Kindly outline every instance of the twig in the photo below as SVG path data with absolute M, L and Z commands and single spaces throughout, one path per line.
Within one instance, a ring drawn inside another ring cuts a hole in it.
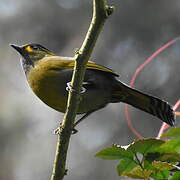
M 60 126 L 60 133 L 58 136 L 58 140 L 56 150 L 56 152 L 51 180 L 62 180 L 66 174 L 67 170 L 65 169 L 66 165 L 66 160 L 67 154 L 70 138 L 72 132 L 72 128 L 74 123 L 76 114 L 80 100 L 80 93 L 82 86 L 82 84 L 84 77 L 86 67 L 85 67 L 87 62 L 89 59 L 95 45 L 97 39 L 107 17 L 112 14 L 113 10 L 113 7 L 109 6 L 106 5 L 106 0 L 93 0 L 93 15 L 91 23 L 88 31 L 84 41 L 81 47 L 75 56 L 75 65 L 72 79 L 71 84 L 74 91 L 70 92 L 69 93 L 67 105 L 67 109 L 62 123 Z

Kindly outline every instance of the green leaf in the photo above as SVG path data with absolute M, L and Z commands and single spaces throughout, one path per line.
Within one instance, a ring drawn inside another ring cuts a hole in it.
M 157 152 L 149 152 L 151 153 L 147 153 L 145 156 L 145 158 L 147 161 L 151 161 L 151 162 L 155 160 L 157 160 L 163 155 L 161 153 Z
M 153 176 L 155 180 L 167 180 L 170 174 L 170 171 L 166 170 L 163 170 L 159 171 Z
M 175 172 L 172 177 L 169 178 L 169 180 L 180 180 L 180 172 Z
M 180 139 L 173 139 L 168 141 L 167 141 L 159 147 L 157 149 L 156 147 L 156 151 L 160 152 L 161 153 L 179 153 L 180 151 Z
M 132 171 L 122 173 L 123 176 L 127 176 L 133 178 L 145 179 L 149 179 L 150 178 L 153 171 L 145 169 L 143 171 L 140 166 L 136 166 L 136 167 L 131 170 Z
M 152 161 L 156 160 L 160 161 L 173 162 L 180 162 L 180 154 L 176 153 L 163 153 L 156 152 L 152 153 L 148 153 L 145 157 L 145 160 L 149 161 L 153 162 Z
M 155 162 L 152 162 L 152 166 L 158 170 L 162 171 L 165 170 L 171 170 L 176 168 L 173 166 L 173 165 L 166 162 L 157 161 L 153 161 Z
M 150 152 L 145 155 L 145 159 L 149 161 L 157 160 L 161 161 L 174 162 L 180 162 L 180 139 L 174 139 L 167 141 L 162 144 L 163 145 L 157 146 L 153 149 L 151 149 L 151 152 Z
M 149 138 L 151 139 L 146 139 L 138 140 L 131 144 L 127 149 L 127 150 L 132 152 L 135 153 L 139 152 L 140 153 L 144 155 L 148 153 L 149 152 L 153 151 L 154 149 L 160 146 L 166 142 L 162 140 L 155 139 Z
M 164 153 L 160 155 L 157 159 L 157 160 L 161 161 L 172 162 L 180 162 L 180 154 L 176 153 Z
M 170 172 L 169 170 L 174 169 L 176 169 L 176 167 L 175 167 L 171 164 L 161 162 L 155 161 L 152 162 L 144 160 L 144 168 L 148 170 L 151 170 L 152 171 L 151 178 L 152 176 L 154 180 L 165 180 L 165 179 L 167 180 L 169 176 Z
M 173 137 L 174 138 L 178 138 L 176 137 L 180 138 L 180 127 L 175 127 L 177 128 L 172 128 L 170 129 L 166 132 L 162 134 L 161 138 L 168 138 L 166 137 L 171 138 Z
M 124 158 L 133 160 L 133 153 L 131 152 L 126 151 L 124 148 L 118 147 L 112 147 L 110 148 L 109 148 L 102 150 L 95 155 L 97 157 L 108 160 L 117 160 L 124 159 Z
M 138 165 L 135 163 L 136 162 L 130 159 L 127 159 L 123 158 L 125 159 L 121 160 L 117 167 L 118 174 L 119 176 L 123 176 L 125 173 L 130 171 L 135 167 Z
M 144 168 L 145 169 L 146 169 L 154 171 L 156 169 L 152 166 L 152 162 L 148 161 L 145 159 L 144 160 L 144 164 L 143 162 Z

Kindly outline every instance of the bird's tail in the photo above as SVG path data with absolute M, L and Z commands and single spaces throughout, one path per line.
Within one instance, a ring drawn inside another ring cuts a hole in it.
M 172 126 L 174 125 L 175 121 L 175 114 L 172 108 L 167 102 L 160 99 L 147 94 L 141 92 L 135 89 L 131 88 L 124 84 L 118 81 L 117 87 L 114 89 L 112 98 L 112 102 L 123 102 L 131 105 L 148 113 L 157 117 L 168 124 Z

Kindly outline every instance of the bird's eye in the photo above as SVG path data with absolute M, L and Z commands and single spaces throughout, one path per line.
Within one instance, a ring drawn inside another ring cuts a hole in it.
M 32 46 L 32 49 L 35 50 L 39 50 L 39 47 L 37 46 Z

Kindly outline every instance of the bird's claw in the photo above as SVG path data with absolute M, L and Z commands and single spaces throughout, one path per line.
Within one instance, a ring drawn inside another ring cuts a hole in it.
M 73 127 L 72 132 L 73 135 L 77 133 L 78 131 L 78 130 L 74 128 Z
M 67 85 L 66 90 L 72 92 L 76 92 L 76 90 L 72 88 L 71 83 L 72 82 L 68 82 Z M 82 93 L 86 92 L 86 90 L 83 86 L 80 92 L 80 94 L 84 94 Z
M 53 132 L 54 135 L 59 135 L 61 132 L 61 125 L 60 123 L 60 127 L 56 128 Z M 77 133 L 79 131 L 77 130 L 74 128 L 73 127 L 72 132 L 73 135 Z
M 59 135 L 60 133 L 60 127 L 59 127 L 57 128 L 53 131 L 54 136 L 55 135 Z

